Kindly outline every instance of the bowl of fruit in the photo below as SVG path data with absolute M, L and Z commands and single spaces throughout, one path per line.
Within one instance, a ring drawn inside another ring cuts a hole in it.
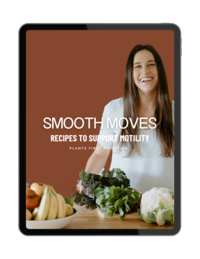
M 66 227 L 73 219 L 77 214 L 77 210 L 73 208 L 73 201 L 67 197 L 65 198 L 54 190 L 53 186 L 40 183 L 34 183 L 30 186 L 26 185 L 26 227 L 29 229 L 61 229 Z

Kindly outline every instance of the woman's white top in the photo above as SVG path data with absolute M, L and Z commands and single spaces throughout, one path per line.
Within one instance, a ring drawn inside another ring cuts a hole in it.
M 111 126 L 107 127 L 107 118 L 110 118 L 110 122 L 114 122 L 115 118 L 120 118 L 124 117 L 123 98 L 119 98 L 108 103 L 104 108 L 103 117 L 102 116 L 103 125 L 101 125 L 98 142 L 105 148 L 112 148 L 112 161 L 110 167 L 110 171 L 114 168 L 119 168 L 124 171 L 127 176 L 130 180 L 130 186 L 136 189 L 142 193 L 149 190 L 154 187 L 165 187 L 174 190 L 174 156 L 170 157 L 165 157 L 161 156 L 161 144 L 160 140 L 156 136 L 156 129 L 151 129 L 148 131 L 144 129 L 140 129 L 140 135 L 149 135 L 148 142 L 145 136 L 143 141 L 137 142 L 141 153 L 139 155 L 135 152 L 129 157 L 125 157 L 127 154 L 127 149 L 123 148 L 119 153 L 119 148 L 116 141 L 110 140 L 107 136 L 107 140 L 102 138 L 103 136 L 120 135 L 121 128 L 115 126 L 112 130 Z M 172 101 L 172 107 L 173 121 L 174 119 L 174 101 Z M 121 126 L 123 122 L 123 119 L 119 122 Z

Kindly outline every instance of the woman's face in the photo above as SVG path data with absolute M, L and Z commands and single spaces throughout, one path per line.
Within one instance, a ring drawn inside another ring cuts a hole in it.
M 143 92 L 149 92 L 157 88 L 158 82 L 158 72 L 157 68 L 153 54 L 149 51 L 145 49 L 140 51 L 139 51 L 135 54 L 133 62 L 133 79 L 136 86 Z

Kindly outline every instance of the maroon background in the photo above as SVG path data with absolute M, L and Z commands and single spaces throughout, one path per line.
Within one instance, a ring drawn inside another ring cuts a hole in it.
M 125 69 L 128 56 L 133 47 L 138 44 L 150 44 L 158 51 L 164 63 L 167 75 L 171 99 L 174 100 L 174 31 L 128 31 L 28 31 L 26 37 L 27 50 L 26 51 L 26 97 L 27 103 L 26 108 L 27 114 L 26 135 L 27 164 L 26 162 L 26 179 L 27 183 L 40 182 L 53 185 L 56 191 L 64 196 L 71 197 L 78 179 L 79 179 L 79 172 L 84 169 L 92 150 L 69 150 L 69 147 L 94 147 L 97 142 L 50 142 L 50 135 L 98 135 L 100 127 L 88 129 L 87 125 L 82 129 L 73 128 L 69 130 L 63 129 L 48 130 L 43 128 L 43 119 L 47 117 L 59 119 L 61 117 L 70 117 L 74 119 L 77 117 L 96 117 L 100 122 L 104 106 L 111 100 L 122 96 L 125 74 Z M 111 155 L 106 163 L 106 171 L 110 167 Z

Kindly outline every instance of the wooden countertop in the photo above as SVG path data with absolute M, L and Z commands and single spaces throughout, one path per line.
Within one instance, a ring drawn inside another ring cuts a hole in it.
M 117 218 L 103 218 L 98 214 L 98 210 L 91 210 L 93 211 L 87 210 L 83 205 L 82 207 L 75 204 L 74 205 L 73 207 L 79 212 L 77 214 L 72 221 L 65 229 L 172 229 L 174 228 L 174 224 L 167 223 L 163 226 L 159 226 L 155 224 L 150 224 L 143 221 L 137 214 L 138 213 L 133 213 L 133 218 L 127 218 L 126 220 L 126 215 L 124 219 L 125 220 L 120 220 Z

